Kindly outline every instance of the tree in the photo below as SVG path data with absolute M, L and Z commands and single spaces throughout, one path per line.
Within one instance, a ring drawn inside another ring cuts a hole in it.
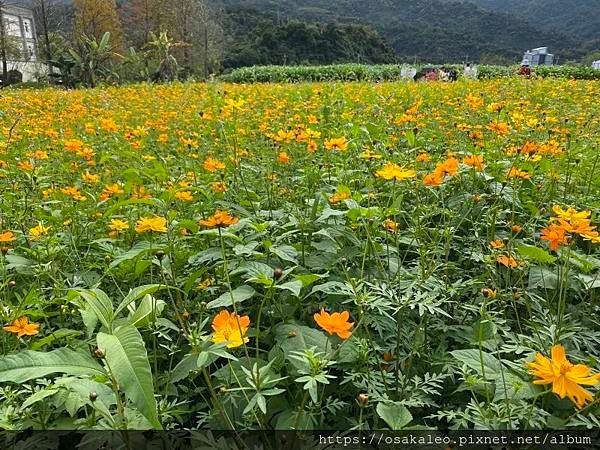
M 151 38 L 151 33 L 159 33 L 162 31 L 167 31 L 168 25 L 169 5 L 167 0 L 129 0 L 123 4 L 119 12 L 125 30 L 125 35 L 128 45 L 141 49 Z
M 74 36 L 76 41 L 81 41 L 82 37 L 94 38 L 97 41 L 101 41 L 105 33 L 110 33 L 111 39 L 111 51 L 117 51 L 123 49 L 123 34 L 120 20 L 117 11 L 115 0 L 74 0 L 75 14 Z
M 154 39 L 150 35 L 158 36 L 162 33 L 166 33 L 175 42 L 179 43 L 174 50 L 177 60 L 181 62 L 181 69 L 185 74 L 198 73 L 206 75 L 212 70 L 218 69 L 222 60 L 223 46 L 223 31 L 220 24 L 221 11 L 210 5 L 205 0 L 132 0 L 124 4 L 120 12 L 125 26 L 128 44 L 138 49 L 143 48 L 145 44 Z
M 61 33 L 66 34 L 70 28 L 67 5 L 57 0 L 32 0 L 31 5 L 34 15 L 39 41 L 41 43 L 39 57 L 48 63 L 49 74 L 53 73 L 53 66 L 51 62 L 53 58 L 52 33 Z

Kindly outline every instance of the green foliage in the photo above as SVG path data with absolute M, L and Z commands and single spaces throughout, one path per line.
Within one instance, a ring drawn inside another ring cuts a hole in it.
M 350 81 L 390 81 L 401 80 L 402 65 L 390 65 L 341 64 L 326 66 L 266 66 L 242 67 L 220 77 L 223 81 L 238 83 L 287 82 Z M 542 78 L 548 77 L 557 78 L 594 80 L 600 80 L 600 70 L 579 66 L 535 67 L 535 75 Z M 490 79 L 510 77 L 516 77 L 518 70 L 518 66 L 497 66 L 477 65 L 479 79 Z M 463 65 L 445 65 L 444 67 L 455 69 L 462 76 Z M 436 65 L 414 66 L 418 71 L 425 67 L 441 67 Z
M 394 62 L 396 58 L 394 52 L 381 36 L 372 28 L 364 25 L 331 23 L 325 24 L 294 21 L 279 23 L 275 16 L 244 9 L 234 9 L 227 12 L 226 25 L 229 31 L 228 46 L 224 56 L 223 67 L 226 69 L 246 66 L 279 64 L 304 65 L 355 62 L 375 64 Z

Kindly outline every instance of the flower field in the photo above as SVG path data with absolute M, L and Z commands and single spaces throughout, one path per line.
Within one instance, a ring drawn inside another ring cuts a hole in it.
M 505 79 L 449 83 L 183 84 L 112 87 L 101 90 L 3 90 L 0 99 L 0 429 L 394 429 L 555 429 L 600 427 L 600 84 L 595 81 Z

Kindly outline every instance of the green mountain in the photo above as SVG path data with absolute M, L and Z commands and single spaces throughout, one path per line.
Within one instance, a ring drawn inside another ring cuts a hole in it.
M 505 12 L 512 14 L 518 17 L 523 17 L 540 28 L 548 30 L 558 30 L 565 34 L 576 36 L 588 40 L 600 40 L 600 0 L 477 0 L 465 0 L 487 10 Z
M 546 45 L 563 60 L 579 59 L 594 48 L 581 34 L 572 33 L 568 26 L 557 29 L 545 24 L 539 24 L 540 19 L 500 8 L 493 8 L 488 4 L 508 2 L 512 0 L 471 0 L 482 5 L 467 1 L 437 0 L 220 0 L 227 11 L 234 11 L 242 5 L 246 8 L 275 15 L 281 23 L 291 19 L 312 22 L 362 23 L 372 26 L 388 41 L 401 59 L 410 60 L 416 58 L 422 61 L 437 62 L 461 61 L 466 60 L 518 61 L 525 49 Z M 530 3 L 552 3 L 554 0 L 535 0 Z M 515 4 L 530 2 L 514 0 Z M 600 0 L 580 0 L 595 3 Z

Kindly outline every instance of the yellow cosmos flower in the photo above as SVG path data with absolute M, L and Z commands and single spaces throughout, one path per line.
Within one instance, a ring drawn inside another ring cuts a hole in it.
M 227 166 L 221 162 L 220 161 L 210 157 L 205 160 L 203 164 L 203 168 L 209 172 L 214 172 L 218 170 L 223 170 Z
M 330 150 L 336 150 L 343 151 L 347 150 L 348 146 L 348 144 L 345 138 L 343 137 L 339 137 L 341 138 L 334 138 L 326 140 L 324 144 L 327 149 Z
M 193 196 L 191 192 L 189 191 L 179 191 L 175 193 L 175 198 L 182 201 L 193 201 Z
M 593 397 L 590 392 L 580 386 L 587 385 L 592 386 L 600 383 L 600 374 L 590 375 L 591 370 L 588 366 L 581 364 L 574 365 L 567 359 L 565 349 L 561 344 L 551 347 L 551 360 L 538 352 L 535 357 L 535 362 L 529 362 L 530 373 L 537 378 L 533 383 L 543 385 L 552 384 L 552 392 L 557 395 L 562 399 L 568 397 L 578 408 L 582 408 L 587 401 L 592 401 Z
M 128 229 L 129 229 L 129 223 L 125 221 L 118 219 L 112 219 L 109 224 L 108 227 L 111 231 L 117 233 L 117 234 Z
M 37 239 L 42 236 L 47 235 L 51 227 L 47 227 L 42 224 L 43 223 L 38 223 L 38 225 L 34 227 L 29 229 L 29 233 L 30 235 L 33 240 Z
M 167 222 L 165 218 L 156 216 L 157 217 L 149 217 L 141 218 L 137 221 L 135 229 L 136 233 L 153 232 L 164 233 L 168 231 L 166 226 Z
M 407 179 L 412 178 L 416 176 L 416 172 L 414 170 L 408 169 L 393 163 L 387 163 L 382 169 L 376 172 L 376 175 L 386 180 L 394 180 L 401 181 Z

